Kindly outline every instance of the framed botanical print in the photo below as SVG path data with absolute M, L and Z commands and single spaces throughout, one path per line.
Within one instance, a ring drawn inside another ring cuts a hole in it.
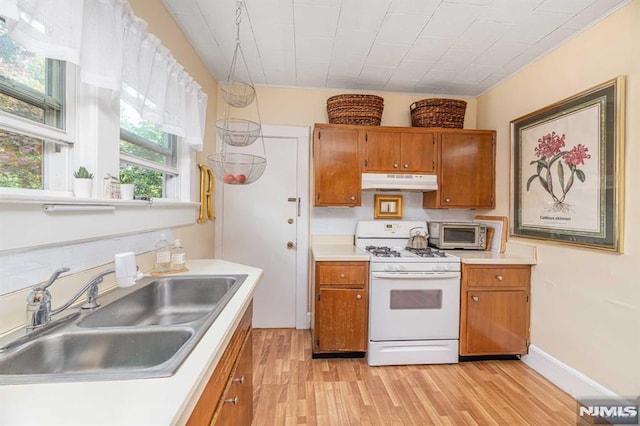
M 624 119 L 624 76 L 612 80 L 517 119 L 511 121 L 512 141 L 512 201 L 511 210 L 512 236 L 532 238 L 619 252 L 623 251 Z

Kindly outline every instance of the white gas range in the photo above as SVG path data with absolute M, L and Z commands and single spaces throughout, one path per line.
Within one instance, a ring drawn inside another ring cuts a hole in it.
M 359 221 L 356 228 L 356 246 L 370 252 L 370 271 L 369 341 L 367 359 L 369 365 L 435 364 L 458 362 L 459 311 L 460 285 L 460 258 L 435 249 L 407 249 L 411 231 L 417 228 L 427 234 L 427 223 L 423 221 Z

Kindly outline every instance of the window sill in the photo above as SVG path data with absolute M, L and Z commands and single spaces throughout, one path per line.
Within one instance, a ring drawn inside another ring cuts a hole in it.
M 130 200 L 97 198 L 81 198 L 68 195 L 42 195 L 10 193 L 4 193 L 0 192 L 0 204 L 8 203 L 15 204 L 39 204 L 43 205 L 54 204 L 77 205 L 94 205 L 98 206 L 103 205 L 124 206 L 135 206 L 146 207 L 151 205 L 159 207 L 186 206 L 198 207 L 200 203 L 179 201 L 161 198 L 155 198 L 148 200 Z
M 177 201 L 164 199 L 134 200 L 83 198 L 62 195 L 24 194 L 16 194 L 0 193 L 0 228 L 2 232 L 0 243 L 0 252 L 30 249 L 75 242 L 99 239 L 195 224 L 197 218 L 199 203 Z M 63 207 L 50 209 L 51 205 Z

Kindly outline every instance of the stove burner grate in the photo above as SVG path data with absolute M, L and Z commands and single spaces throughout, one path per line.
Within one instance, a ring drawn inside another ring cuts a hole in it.
M 365 250 L 377 257 L 400 257 L 401 255 L 399 252 L 394 250 L 389 247 L 383 246 L 365 246 Z
M 430 248 L 416 248 L 406 247 L 405 249 L 410 252 L 413 253 L 418 256 L 423 257 L 427 257 L 431 258 L 436 257 L 446 257 L 446 253 L 442 252 L 444 251 L 437 250 Z

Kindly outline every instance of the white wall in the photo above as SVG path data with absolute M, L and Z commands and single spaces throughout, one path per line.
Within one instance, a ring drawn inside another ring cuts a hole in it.
M 384 194 L 384 192 L 368 191 L 362 191 L 362 206 L 358 207 L 312 207 L 312 222 L 311 233 L 315 235 L 355 235 L 356 222 L 360 220 L 372 220 L 374 212 L 374 194 Z M 399 192 L 387 192 L 387 194 L 403 196 L 403 220 L 446 220 L 471 221 L 477 212 L 471 210 L 426 210 L 422 208 L 422 192 Z M 476 214 L 484 214 L 479 210 Z
M 620 395 L 640 395 L 640 269 L 640 231 L 637 218 L 640 214 L 640 195 L 634 185 L 640 178 L 640 42 L 640 0 L 635 0 L 614 14 L 478 98 L 478 127 L 497 129 L 497 201 L 495 213 L 505 215 L 509 212 L 510 180 L 510 145 L 509 124 L 512 120 L 621 75 L 627 76 L 626 113 L 625 230 L 625 251 L 622 255 L 525 239 L 509 238 L 513 242 L 535 242 L 539 260 L 532 273 L 531 343 L 545 352 Z

